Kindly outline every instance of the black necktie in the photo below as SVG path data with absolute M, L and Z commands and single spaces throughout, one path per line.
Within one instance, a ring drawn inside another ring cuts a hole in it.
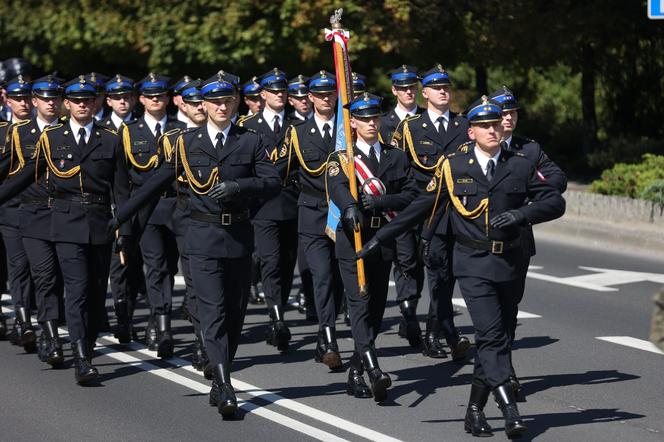
M 224 134 L 221 132 L 219 132 L 216 137 L 216 142 L 215 147 L 219 155 L 222 152 L 224 143 Z
M 370 147 L 369 157 L 371 164 L 371 166 L 374 172 L 377 172 L 378 167 L 379 163 L 376 153 L 376 152 L 373 146 Z
M 505 141 L 503 139 L 500 144 L 502 150 L 506 151 L 510 151 L 511 149 L 510 145 Z
M 489 182 L 491 182 L 493 178 L 495 170 L 495 164 L 493 159 L 490 159 L 486 167 L 486 177 Z
M 331 142 L 332 138 L 331 133 L 331 129 L 329 123 L 325 123 L 323 127 L 324 134 L 323 137 L 325 144 L 329 146 Z
M 78 142 L 78 146 L 81 152 L 82 152 L 86 145 L 85 137 L 86 133 L 85 129 L 84 128 L 80 128 L 78 132 L 79 136 Z
M 446 130 L 444 124 L 444 118 L 445 117 L 441 116 L 437 118 L 438 126 L 438 130 L 439 136 L 443 137 L 444 139 L 446 132 Z
M 280 119 L 278 115 L 276 115 L 274 119 L 273 133 L 277 134 L 279 133 L 281 128 L 280 125 L 279 121 Z
M 158 122 L 156 125 L 155 134 L 155 138 L 158 140 L 161 136 L 162 134 L 161 123 Z

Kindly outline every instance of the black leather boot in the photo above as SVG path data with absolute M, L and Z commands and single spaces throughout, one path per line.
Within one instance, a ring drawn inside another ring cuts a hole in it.
M 509 377 L 508 381 L 514 393 L 515 398 L 517 402 L 526 402 L 525 393 L 522 386 L 519 381 L 516 375 L 514 373 Z
M 157 327 L 157 351 L 158 357 L 165 359 L 171 358 L 173 355 L 173 351 L 174 345 L 171 333 L 171 320 L 170 315 L 163 314 L 165 315 L 156 315 Z
M 25 352 L 30 353 L 36 352 L 37 348 L 37 337 L 33 327 L 32 326 L 29 314 L 24 307 L 21 307 L 16 310 L 16 320 L 20 326 L 20 333 L 18 330 L 20 343 L 24 348 Z
M 408 340 L 410 346 L 415 348 L 420 346 L 422 342 L 422 332 L 416 315 L 417 303 L 416 301 L 407 301 L 400 302 L 400 310 L 403 317 L 400 322 L 399 331 L 399 336 Z
M 52 320 L 53 321 L 47 321 L 42 324 L 44 343 L 43 357 L 45 362 L 54 367 L 60 367 L 64 362 L 64 355 L 61 342 L 60 340 L 56 321 Z
M 350 365 L 348 373 L 348 379 L 346 389 L 347 394 L 359 398 L 368 398 L 372 397 L 371 389 L 368 387 L 363 376 L 364 371 L 361 359 L 358 353 L 354 352 L 350 360 Z
M 47 348 L 48 344 L 43 330 L 42 328 L 42 333 L 38 336 L 37 341 L 37 355 L 39 360 L 43 362 L 46 362 L 46 356 Z
M 270 321 L 267 332 L 266 339 L 267 344 L 275 346 L 281 351 L 287 351 L 289 343 L 291 339 L 291 333 L 289 329 L 286 325 L 283 319 L 283 307 L 274 305 L 269 313 Z
M 213 402 L 215 402 L 219 412 L 225 420 L 234 417 L 237 410 L 237 399 L 233 388 L 231 384 L 230 372 L 228 366 L 224 364 L 217 364 L 214 369 L 214 375 L 213 386 L 210 395 L 210 404 L 214 405 Z M 213 393 L 216 393 L 216 397 L 213 401 Z
M 206 366 L 209 362 L 209 360 L 206 352 L 202 335 L 202 332 L 201 332 L 195 336 L 194 347 L 194 351 L 192 357 L 192 366 L 198 371 L 203 371 Z
M 423 355 L 433 358 L 447 358 L 448 355 L 439 339 L 440 327 L 437 319 L 433 318 L 429 318 L 427 321 L 427 325 L 423 345 Z
M 188 308 L 188 296 L 185 294 L 182 305 L 181 304 L 180 311 L 180 319 L 185 320 L 191 322 L 191 315 Z
M 6 316 L 4 316 L 0 311 L 0 340 L 5 340 L 7 336 L 7 329 Z
M 98 378 L 99 374 L 97 370 L 89 361 L 89 357 L 87 353 L 86 343 L 82 340 L 78 340 L 71 344 L 72 351 L 74 358 L 75 377 L 78 384 L 84 385 Z
M 146 345 L 149 350 L 156 351 L 157 349 L 157 332 L 155 316 L 151 313 L 149 317 L 147 326 L 145 332 L 145 339 Z
M 322 330 L 319 331 L 318 336 L 318 341 L 315 353 L 315 361 L 324 363 L 330 370 L 335 371 L 341 369 L 343 365 L 336 340 L 335 329 L 325 325 Z
M 493 435 L 491 426 L 489 424 L 484 414 L 483 409 L 487 402 L 489 396 L 490 390 L 488 387 L 481 385 L 477 385 L 473 383 L 471 386 L 471 392 L 467 412 L 464 421 L 464 428 L 466 432 L 471 434 L 476 437 L 488 437 Z
M 501 411 L 505 420 L 505 432 L 508 438 L 519 438 L 527 429 L 527 427 L 520 416 L 511 385 L 508 382 L 494 389 L 494 395 L 497 403 Z
M 391 379 L 388 374 L 382 372 L 378 364 L 377 357 L 374 350 L 372 349 L 367 351 L 362 355 L 364 366 L 368 375 L 372 393 L 376 402 L 381 402 L 387 398 L 387 390 L 391 385 Z
M 470 342 L 468 338 L 460 335 L 452 320 L 448 319 L 444 319 L 441 324 L 441 329 L 445 337 L 446 342 L 450 349 L 453 361 L 460 361 L 464 359 L 468 350 L 470 349 Z
M 123 344 L 130 343 L 132 338 L 132 326 L 130 318 L 130 311 L 129 304 L 125 301 L 121 301 L 113 305 L 115 310 L 117 323 L 114 335 L 119 342 Z

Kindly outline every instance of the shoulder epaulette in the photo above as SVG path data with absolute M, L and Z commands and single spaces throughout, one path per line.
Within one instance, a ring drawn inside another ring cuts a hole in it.
M 108 132 L 109 132 L 114 135 L 116 135 L 119 133 L 116 130 L 109 128 L 101 126 L 98 127 L 100 128 Z
M 242 127 L 244 123 L 245 122 L 257 116 L 258 114 L 259 113 L 255 113 L 251 115 L 247 115 L 239 117 L 236 124 Z
M 127 126 L 137 123 L 139 119 L 138 118 L 128 121 L 124 121 L 121 123 Z
M 4 127 L 8 125 L 9 125 L 9 123 L 5 121 L 0 121 L 0 127 Z
M 475 142 L 473 141 L 467 141 L 459 146 L 457 149 L 457 153 L 468 153 L 472 144 Z
M 179 128 L 176 128 L 169 130 L 164 133 L 163 136 L 169 136 L 183 131 L 184 130 Z
M 524 157 L 522 158 L 527 158 L 527 155 L 522 152 L 518 151 L 515 151 L 514 154 L 515 156 Z
M 60 128 L 65 124 L 60 123 L 55 125 L 45 127 L 44 130 L 44 132 L 48 132 L 53 130 L 56 129 Z
M 415 114 L 402 120 L 402 122 L 407 122 L 415 120 L 420 118 L 422 114 Z
M 67 121 L 69 117 L 66 115 L 64 115 L 59 118 L 59 121 L 63 122 L 63 123 Z
M 12 123 L 12 126 L 15 127 L 20 127 L 28 124 L 32 121 L 30 120 L 22 120 L 15 123 Z
M 184 134 L 187 133 L 192 132 L 198 129 L 198 127 L 187 127 L 189 128 L 181 129 L 173 129 L 173 131 L 180 131 L 180 134 Z

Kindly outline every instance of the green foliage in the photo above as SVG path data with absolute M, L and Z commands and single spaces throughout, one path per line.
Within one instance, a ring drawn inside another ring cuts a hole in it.
M 600 179 L 594 181 L 591 186 L 591 191 L 603 194 L 610 195 L 624 196 L 635 198 L 645 195 L 652 199 L 657 192 L 657 189 L 661 187 L 661 180 L 664 180 L 664 155 L 644 154 L 641 163 L 635 164 L 618 163 L 603 172 Z
M 643 190 L 639 196 L 642 199 L 649 200 L 657 203 L 664 206 L 664 180 L 655 180 L 647 187 Z

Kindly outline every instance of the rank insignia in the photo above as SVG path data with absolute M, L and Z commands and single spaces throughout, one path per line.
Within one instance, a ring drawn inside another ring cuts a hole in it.
M 328 174 L 330 177 L 334 177 L 338 175 L 340 170 L 339 167 L 339 163 L 335 161 L 331 161 L 328 165 Z
M 60 159 L 59 166 L 62 170 L 63 167 L 64 169 L 65 161 L 64 159 Z
M 434 176 L 427 185 L 426 190 L 429 192 L 431 192 L 435 190 L 436 188 L 436 179 Z
M 279 153 L 279 157 L 281 158 L 285 157 L 287 153 L 287 149 L 286 145 L 283 145 L 280 150 Z

